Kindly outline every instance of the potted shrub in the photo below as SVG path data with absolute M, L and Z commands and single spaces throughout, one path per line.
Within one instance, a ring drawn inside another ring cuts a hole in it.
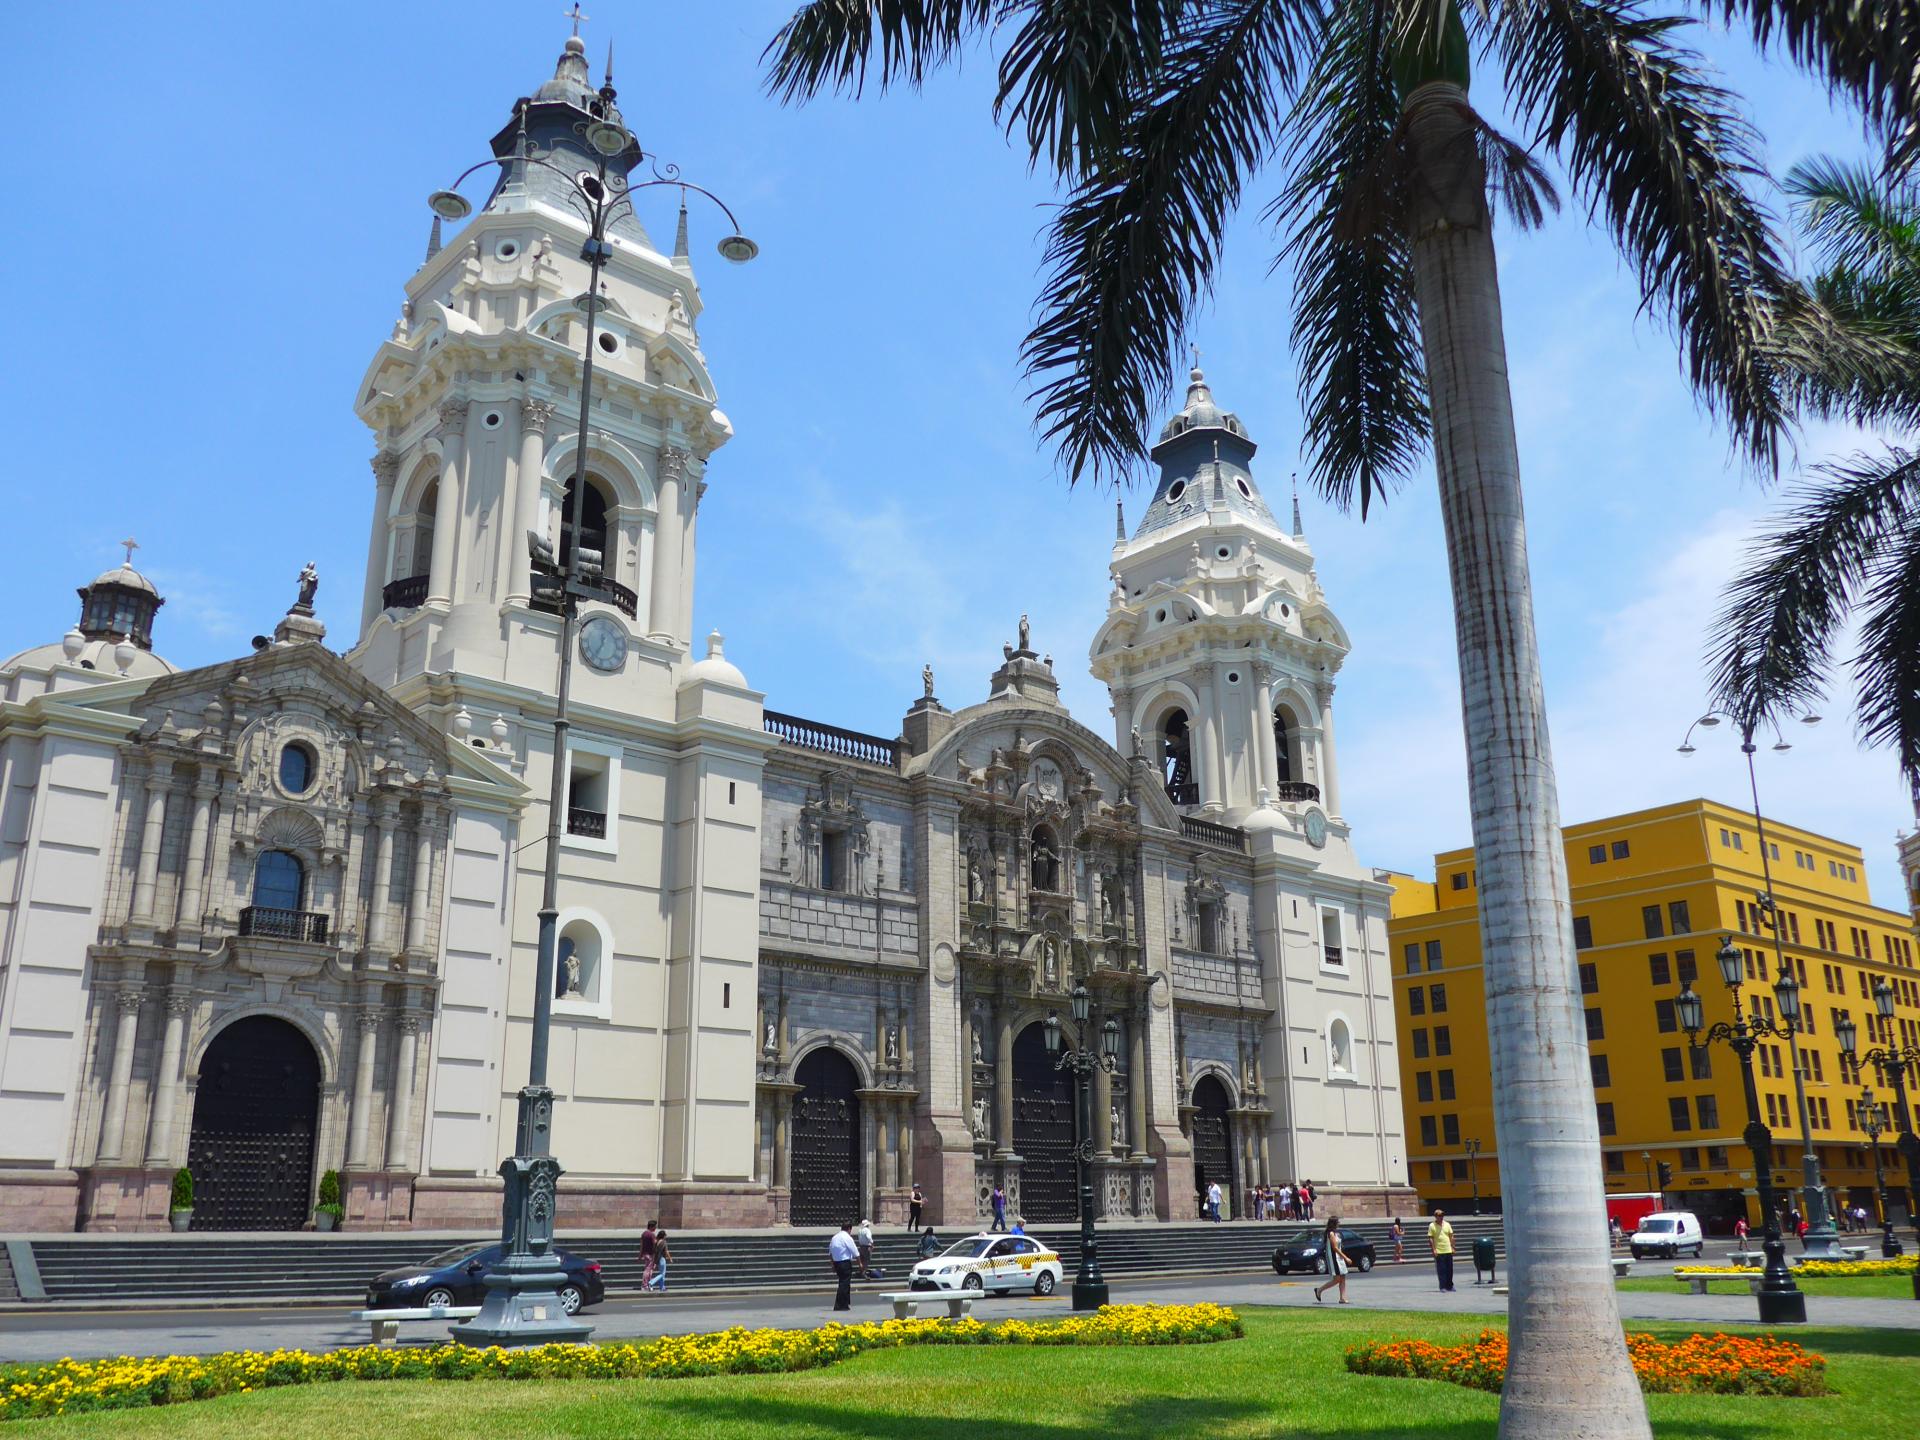
M 339 1225 L 345 1213 L 340 1199 L 340 1185 L 338 1172 L 330 1169 L 322 1174 L 314 1214 L 316 1229 L 320 1231 L 332 1231 Z
M 193 1175 L 187 1167 L 180 1167 L 175 1173 L 172 1180 L 169 1217 L 172 1230 L 176 1232 L 187 1232 L 190 1228 L 193 1214 L 194 1194 Z

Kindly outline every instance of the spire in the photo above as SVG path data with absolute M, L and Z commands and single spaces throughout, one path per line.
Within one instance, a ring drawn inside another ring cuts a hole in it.
M 429 239 L 427 245 L 424 263 L 433 259 L 442 250 L 442 222 L 440 217 L 436 214 L 432 220 Z
M 688 215 L 685 191 L 683 186 L 681 197 L 673 253 L 673 259 L 686 259 L 689 254 Z
M 1116 497 L 1116 525 L 1115 540 L 1123 543 L 1127 538 L 1124 510 L 1124 500 Z
M 1301 515 L 1297 483 L 1297 472 L 1291 476 L 1292 486 L 1292 533 L 1295 538 L 1304 538 L 1304 533 Z

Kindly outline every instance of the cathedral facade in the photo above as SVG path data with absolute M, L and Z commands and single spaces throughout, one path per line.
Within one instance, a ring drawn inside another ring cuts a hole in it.
M 1103 735 L 1071 716 L 1023 618 L 981 691 L 950 708 L 926 673 L 892 737 L 769 710 L 712 634 L 695 657 L 691 623 L 698 515 L 713 459 L 732 433 L 702 351 L 686 214 L 665 248 L 623 211 L 603 278 L 584 474 L 577 474 L 586 231 L 521 145 L 563 168 L 593 168 L 578 129 L 593 92 L 577 40 L 494 140 L 500 181 L 464 231 L 430 250 L 356 394 L 376 446 L 360 634 L 337 655 L 313 613 L 311 573 L 271 638 L 246 657 L 182 673 L 153 652 L 160 596 L 129 562 L 86 587 L 75 629 L 0 666 L 0 1229 L 165 1229 L 173 1171 L 193 1171 L 196 1229 L 295 1228 L 309 1222 L 320 1175 L 339 1171 L 350 1227 L 492 1226 L 531 1038 L 541 861 L 554 768 L 562 767 L 559 942 L 549 1049 L 563 1226 L 817 1224 L 902 1219 L 916 1183 L 932 1222 L 952 1228 L 985 1216 L 995 1186 L 1032 1223 L 1071 1220 L 1083 1141 L 1105 1216 L 1188 1218 L 1212 1182 L 1240 1214 L 1250 1186 L 1306 1179 L 1346 1213 L 1380 1213 L 1409 1203 L 1386 942 L 1388 888 L 1357 861 L 1340 805 L 1331 698 L 1349 642 L 1320 589 L 1300 526 L 1278 524 L 1251 473 L 1255 443 L 1198 372 L 1152 453 L 1162 473 L 1138 527 L 1117 534 L 1090 666 L 1114 701 Z M 582 610 L 568 744 L 555 752 L 553 699 L 560 629 L 526 533 L 604 555 L 604 577 Z M 1043 1039 L 1051 1015 L 1074 1041 L 1117 1036 L 1115 1068 L 1091 1074 L 1090 1135 Z M 1070 1011 L 1076 985 L 1090 997 L 1084 1038 Z

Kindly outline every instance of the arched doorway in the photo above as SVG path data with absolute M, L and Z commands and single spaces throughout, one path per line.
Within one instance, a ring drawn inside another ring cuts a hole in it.
M 797 1225 L 841 1225 L 863 1217 L 859 1077 L 849 1058 L 832 1048 L 819 1048 L 804 1056 L 794 1074 L 801 1089 L 793 1098 L 792 1124 L 790 1220 Z
M 1078 1183 L 1074 1147 L 1077 1133 L 1072 1072 L 1054 1069 L 1054 1057 L 1046 1051 L 1044 1025 L 1035 1022 L 1020 1033 L 1013 1045 L 1013 1149 L 1023 1158 L 1020 1173 L 1019 1214 L 1030 1223 L 1069 1223 L 1078 1218 Z
M 234 1022 L 216 1036 L 200 1062 L 188 1161 L 195 1183 L 193 1230 L 270 1230 L 303 1228 L 309 1218 L 321 1072 L 318 1058 L 306 1036 L 287 1022 L 268 1016 L 252 1016 Z
M 1159 757 L 1165 790 L 1170 800 L 1178 806 L 1200 803 L 1199 788 L 1192 769 L 1191 730 L 1187 716 L 1183 710 L 1173 709 L 1163 717 L 1160 727 Z
M 1196 1084 L 1193 1091 L 1192 1140 L 1195 1188 L 1203 1200 L 1209 1185 L 1219 1183 L 1223 1193 L 1222 1216 L 1227 1219 L 1238 1212 L 1236 1178 L 1228 1115 L 1231 1105 L 1225 1086 L 1216 1076 L 1206 1075 Z

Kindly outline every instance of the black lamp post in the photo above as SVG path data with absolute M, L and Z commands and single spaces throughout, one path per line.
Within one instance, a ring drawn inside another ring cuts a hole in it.
M 1874 998 L 1877 1012 L 1889 1037 L 1887 1045 L 1856 1056 L 1857 1025 L 1846 1015 L 1834 1027 L 1843 1053 L 1852 1063 L 1872 1062 L 1882 1083 L 1889 1084 L 1894 1093 L 1895 1126 L 1898 1132 L 1897 1148 L 1906 1163 L 1910 1213 L 1916 1234 L 1920 1238 L 1920 1136 L 1914 1133 L 1904 1077 L 1909 1067 L 1920 1066 L 1920 1045 L 1896 1045 L 1891 1038 L 1891 1023 L 1894 1013 L 1894 993 L 1889 983 L 1883 978 L 1874 985 Z M 1920 1301 L 1920 1270 L 1913 1277 L 1914 1298 Z M 1885 1228 L 1886 1237 L 1892 1236 L 1890 1222 Z
M 1481 1208 L 1477 1164 L 1477 1158 L 1483 1143 L 1477 1138 L 1469 1138 L 1465 1142 L 1473 1194 L 1473 1214 L 1477 1216 L 1481 1213 Z
M 1056 1012 L 1050 1012 L 1043 1027 L 1047 1050 L 1056 1056 L 1055 1070 L 1071 1068 L 1075 1078 L 1079 1137 L 1075 1149 L 1080 1185 L 1080 1263 L 1072 1289 L 1073 1310 L 1095 1310 L 1108 1303 L 1109 1291 L 1098 1266 L 1093 1187 L 1093 1161 L 1095 1154 L 1091 1108 L 1091 1072 L 1097 1067 L 1111 1073 L 1117 1068 L 1120 1039 L 1119 1022 L 1110 1016 L 1102 1026 L 1100 1048 L 1097 1053 L 1081 1044 L 1063 1049 L 1062 1025 Z M 1085 983 L 1077 983 L 1069 996 L 1077 1034 L 1084 1042 L 1091 1005 Z
M 504 1260 L 484 1278 L 486 1293 L 478 1316 L 451 1329 L 456 1340 L 479 1345 L 520 1345 L 582 1340 L 593 1330 L 566 1313 L 558 1294 L 565 1278 L 551 1254 L 560 1164 L 550 1151 L 554 1096 L 546 1081 L 556 957 L 558 859 L 564 809 L 571 665 L 579 603 L 605 597 L 601 554 L 583 548 L 573 514 L 585 482 L 596 333 L 602 271 L 614 253 L 607 237 L 610 224 L 635 190 L 672 183 L 712 199 L 736 227 L 718 246 L 724 259 L 743 264 L 759 253 L 723 202 L 701 187 L 683 182 L 671 164 L 653 180 L 632 184 L 626 172 L 647 157 L 621 121 L 610 72 L 575 131 L 585 141 L 597 168 L 576 174 L 549 159 L 527 135 L 528 101 L 520 101 L 518 137 L 513 152 L 476 163 L 427 202 L 437 217 L 457 223 L 473 212 L 457 187 L 486 166 L 541 166 L 565 182 L 565 195 L 587 224 L 588 236 L 579 255 L 589 268 L 588 288 L 578 303 L 586 319 L 574 477 L 561 527 L 574 536 L 555 567 L 533 575 L 534 593 L 561 614 L 551 777 L 528 1076 L 518 1095 L 515 1153 L 502 1162 Z M 526 539 L 535 561 L 552 562 L 552 547 L 544 536 L 531 532 Z
M 1882 1235 L 1881 1247 L 1883 1258 L 1895 1258 L 1903 1254 L 1903 1249 L 1893 1230 L 1877 1138 L 1887 1128 L 1876 1098 L 1870 1088 L 1863 1085 L 1858 1105 L 1859 1125 L 1868 1138 L 1874 1173 L 1874 1189 Z M 1853 1027 L 1850 1018 L 1845 1025 L 1850 1031 Z
M 1728 935 L 1715 955 L 1733 1003 L 1734 1021 L 1716 1023 L 1706 1032 L 1705 1043 L 1724 1042 L 1739 1056 L 1748 1121 L 1743 1136 L 1752 1157 L 1763 1222 L 1764 1271 L 1757 1299 L 1762 1324 L 1805 1323 L 1805 1300 L 1787 1267 L 1772 1179 L 1773 1136 L 1760 1119 L 1760 1104 L 1751 1056 L 1762 1037 L 1784 1035 L 1780 1027 L 1757 1016 L 1749 1020 L 1742 1012 L 1739 987 L 1743 976 L 1742 954 Z M 1703 1002 L 1688 982 L 1677 999 L 1678 1018 L 1687 1035 L 1690 1050 L 1700 1047 L 1699 1036 L 1704 1023 Z M 1784 1014 L 1786 1004 L 1776 984 L 1776 997 Z M 1780 983 L 1791 981 L 1791 976 L 1782 972 Z
M 1783 999 L 1779 1014 L 1786 1023 L 1782 1033 L 1787 1042 L 1792 1062 L 1796 1105 L 1800 1128 L 1803 1205 L 1808 1229 L 1802 1246 L 1807 1254 L 1838 1260 L 1843 1259 L 1819 1164 L 1806 1089 L 1806 1081 L 1798 1041 L 1798 982 L 1792 988 L 1793 1014 L 1788 1013 Z M 1777 910 L 1771 880 L 1771 860 L 1757 784 L 1755 731 L 1758 719 L 1743 720 L 1709 711 L 1690 726 L 1678 752 L 1686 756 L 1697 752 L 1690 739 L 1695 728 L 1715 729 L 1724 719 L 1738 728 L 1749 774 L 1750 792 L 1764 888 L 1755 894 L 1755 905 L 1767 915 L 1772 931 L 1777 972 L 1792 975 L 1784 951 L 1783 922 Z M 1774 722 L 1776 740 L 1771 749 L 1778 754 L 1792 750 L 1792 745 Z M 1818 725 L 1823 717 L 1811 711 L 1791 716 L 1807 727 Z

